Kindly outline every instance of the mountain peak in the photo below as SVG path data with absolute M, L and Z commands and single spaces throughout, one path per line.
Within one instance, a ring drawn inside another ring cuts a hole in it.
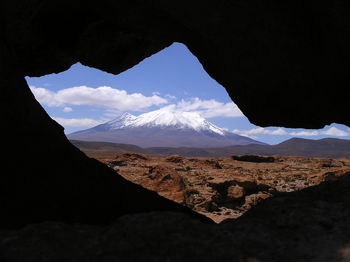
M 196 112 L 186 112 L 175 110 L 169 107 L 149 112 L 136 116 L 125 113 L 112 120 L 98 126 L 85 130 L 76 132 L 67 136 L 71 139 L 93 141 L 99 141 L 134 144 L 143 147 L 163 146 L 178 147 L 219 147 L 248 144 L 252 143 L 261 144 L 261 142 L 229 132 L 211 123 Z
M 129 123 L 136 119 L 137 117 L 129 113 L 125 112 L 112 120 L 104 124 L 108 126 L 108 129 L 115 129 L 122 128 L 128 125 L 128 123 Z
M 195 112 L 187 112 L 169 109 L 165 108 L 166 109 L 161 109 L 142 114 L 138 116 L 135 116 L 129 113 L 124 113 L 114 119 L 102 125 L 109 130 L 124 128 L 130 128 L 143 127 L 152 128 L 156 127 L 161 128 L 192 129 L 198 132 L 204 131 L 213 132 L 219 135 L 224 136 L 226 131 L 216 126 L 208 121 L 197 113 Z
M 204 118 L 195 112 L 186 112 L 168 109 L 160 109 L 158 110 L 152 111 L 141 115 L 136 118 L 133 123 L 133 127 L 171 127 L 179 129 L 192 129 L 196 131 L 208 131 L 216 133 L 220 135 L 225 135 L 225 131 L 222 129 L 212 124 Z

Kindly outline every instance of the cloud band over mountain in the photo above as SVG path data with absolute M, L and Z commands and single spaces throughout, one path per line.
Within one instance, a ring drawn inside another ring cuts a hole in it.
M 205 100 L 195 97 L 187 100 L 183 99 L 175 103 L 169 104 L 169 99 L 174 101 L 175 97 L 167 94 L 163 97 L 161 97 L 159 92 L 153 92 L 153 96 L 146 96 L 140 93 L 134 93 L 128 94 L 127 91 L 114 88 L 107 86 L 102 86 L 95 88 L 84 86 L 80 86 L 63 89 L 56 92 L 43 88 L 39 88 L 31 85 L 30 88 L 36 98 L 40 103 L 49 107 L 64 107 L 65 112 L 72 110 L 67 110 L 67 105 L 82 106 L 93 106 L 120 111 L 143 111 L 153 106 L 165 106 L 170 108 L 187 112 L 195 112 L 206 118 L 225 117 L 244 117 L 244 115 L 234 102 L 223 103 L 213 99 Z

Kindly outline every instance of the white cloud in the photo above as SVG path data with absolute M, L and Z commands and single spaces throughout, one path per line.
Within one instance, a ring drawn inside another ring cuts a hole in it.
M 84 86 L 80 86 L 63 89 L 55 92 L 42 88 L 37 88 L 34 86 L 29 86 L 38 101 L 42 104 L 52 107 L 71 105 L 83 105 L 104 107 L 108 108 L 112 108 L 123 111 L 131 110 L 136 111 L 140 111 L 151 106 L 164 104 L 168 102 L 166 99 L 159 96 L 158 95 L 146 96 L 140 93 L 135 93 L 129 94 L 124 90 L 115 89 L 108 86 L 103 86 L 95 88 Z
M 332 136 L 350 136 L 348 135 L 350 134 L 345 131 L 339 129 L 335 127 L 330 127 L 329 129 L 321 132 L 321 134 Z
M 168 94 L 166 94 L 165 97 L 169 99 L 176 99 L 176 96 Z
M 202 100 L 197 97 L 187 100 L 182 99 L 176 104 L 169 105 L 174 109 L 182 111 L 196 112 L 205 118 L 224 117 L 243 117 L 243 114 L 237 106 L 233 102 L 225 103 L 220 102 L 213 99 L 207 100 Z
M 64 110 L 62 111 L 68 113 L 66 112 L 71 112 L 74 110 L 70 107 L 65 107 L 62 109 Z
M 303 131 L 291 132 L 289 134 L 293 136 L 316 136 L 320 134 L 319 131 L 315 130 L 307 130 Z
M 106 109 L 104 113 L 103 112 L 103 116 L 107 117 L 110 121 L 112 117 L 113 118 L 114 118 L 121 115 L 123 112 L 123 111 L 112 109 Z
M 66 107 L 63 112 L 70 112 L 69 105 L 75 105 L 96 106 L 119 111 L 141 111 L 152 106 L 160 106 L 168 103 L 168 99 L 173 100 L 177 97 L 168 94 L 163 97 L 160 97 L 158 92 L 153 92 L 153 96 L 146 96 L 140 93 L 136 93 L 128 94 L 125 90 L 121 90 L 106 86 L 102 86 L 95 88 L 84 86 L 71 87 L 54 92 L 44 88 L 38 88 L 34 86 L 30 86 L 30 88 L 36 98 L 40 103 L 49 107 Z M 170 105 L 176 110 L 196 112 L 206 118 L 223 117 L 242 117 L 244 116 L 240 109 L 232 102 L 225 103 L 214 100 L 216 99 L 204 100 L 197 97 L 187 100 L 181 100 L 175 104 Z
M 100 121 L 88 118 L 68 118 L 52 117 L 52 119 L 53 119 L 61 125 L 65 127 L 92 127 L 98 125 L 103 123 Z
M 241 135 L 243 135 L 248 136 L 260 134 L 269 135 L 288 135 L 288 132 L 281 128 L 278 128 L 273 130 L 260 127 L 256 128 L 255 128 L 248 130 L 241 130 L 235 129 L 231 132 Z
M 253 135 L 263 134 L 264 135 L 280 135 L 301 136 L 317 136 L 321 135 L 334 136 L 349 136 L 350 134 L 347 132 L 339 129 L 335 127 L 330 127 L 329 129 L 325 130 L 305 130 L 289 132 L 282 128 L 278 128 L 273 130 L 260 127 L 256 128 L 255 128 L 248 130 L 243 130 L 235 129 L 231 132 L 241 135 L 250 137 Z
M 44 88 L 38 88 L 34 86 L 29 86 L 31 90 L 35 97 L 41 104 L 46 105 L 50 107 L 55 107 L 64 106 L 64 103 L 58 99 L 57 98 L 56 93 L 53 92 Z
M 288 132 L 281 128 L 279 128 L 275 130 L 271 130 L 270 132 L 267 132 L 272 135 L 287 135 L 288 133 Z

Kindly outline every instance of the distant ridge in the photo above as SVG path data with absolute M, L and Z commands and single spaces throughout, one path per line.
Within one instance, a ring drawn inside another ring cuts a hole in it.
M 91 157 L 108 157 L 112 155 L 123 153 L 137 153 L 150 154 L 150 152 L 146 149 L 144 149 L 135 145 L 127 144 L 123 144 L 106 142 L 84 141 L 74 140 L 70 140 L 71 143 L 75 146 L 81 150 L 86 154 Z
M 161 147 L 143 148 L 132 145 L 98 142 L 76 141 L 72 140 L 71 142 L 76 146 L 89 155 L 93 153 L 104 154 L 112 156 L 114 154 L 125 152 L 142 153 L 160 155 L 172 155 L 177 154 L 190 157 L 226 157 L 234 155 L 241 155 L 250 154 L 272 156 L 270 155 L 293 156 L 318 157 L 331 158 L 350 158 L 350 140 L 331 138 L 327 138 L 316 140 L 297 138 L 292 138 L 276 145 L 261 145 L 255 144 L 235 146 L 220 148 L 201 148 L 181 147 L 177 148 L 167 147 Z
M 222 148 L 199 149 L 193 148 L 146 148 L 155 154 L 166 155 L 178 154 L 185 156 L 195 156 L 218 157 L 223 157 L 233 155 L 253 154 L 270 156 L 271 155 L 294 156 L 340 158 L 345 157 L 350 158 L 350 140 L 331 138 L 327 138 L 316 140 L 297 138 L 292 138 L 279 144 L 273 145 L 259 145 L 253 144 L 241 146 L 233 146 Z

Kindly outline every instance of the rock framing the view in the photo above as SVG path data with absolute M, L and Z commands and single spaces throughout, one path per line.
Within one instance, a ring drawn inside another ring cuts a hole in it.
M 183 42 L 199 60 L 209 75 L 225 87 L 230 96 L 252 123 L 262 126 L 320 128 L 333 122 L 349 126 L 349 95 L 343 92 L 349 85 L 350 8 L 347 1 L 339 0 L 330 2 L 314 1 L 203 1 L 199 3 L 186 1 L 73 1 L 13 0 L 0 3 L 0 75 L 2 95 L 2 113 L 4 125 L 3 162 L 0 190 L 1 211 L 0 228 L 16 227 L 47 221 L 104 224 L 114 221 L 107 234 L 113 241 L 130 243 L 144 240 L 140 245 L 144 259 L 157 255 L 161 262 L 170 256 L 175 261 L 203 258 L 202 261 L 214 259 L 213 247 L 218 247 L 216 257 L 228 260 L 234 256 L 240 261 L 349 261 L 350 253 L 349 175 L 338 181 L 330 181 L 314 188 L 269 200 L 237 221 L 218 226 L 202 222 L 205 218 L 156 194 L 115 175 L 112 170 L 95 160 L 87 157 L 67 140 L 61 126 L 51 119 L 35 99 L 24 80 L 24 76 L 37 76 L 64 71 L 77 62 L 115 74 L 120 73 L 175 42 Z M 45 254 L 34 261 L 46 260 L 45 253 L 50 254 L 50 246 L 38 253 L 30 243 L 41 245 L 41 239 L 31 240 L 45 225 L 38 224 L 20 231 L 0 231 L 6 240 L 0 243 L 0 258 L 4 261 L 24 261 L 17 247 L 22 246 L 26 260 L 33 254 Z M 116 258 L 132 261 L 136 251 L 128 244 L 116 248 Z M 142 235 L 142 240 L 133 235 L 128 237 L 121 228 L 127 228 Z M 145 244 L 160 242 L 169 254 L 154 246 Z M 161 213 L 131 214 L 150 211 L 168 211 L 177 213 Z M 91 251 L 91 244 L 81 240 L 85 249 Z M 180 253 L 176 249 L 185 241 L 187 245 Z M 84 255 L 73 253 L 82 261 L 87 261 Z M 48 230 L 54 231 L 61 227 L 47 225 Z M 49 261 L 58 261 L 63 257 L 62 253 Z M 66 235 L 83 233 L 70 229 Z M 201 251 L 195 252 L 190 247 L 194 244 Z M 66 245 L 61 252 L 72 252 Z M 22 243 L 15 242 L 16 237 L 23 239 Z M 53 233 L 56 240 L 62 237 Z M 179 225 L 174 234 L 174 224 Z M 238 243 L 233 234 L 240 237 Z

